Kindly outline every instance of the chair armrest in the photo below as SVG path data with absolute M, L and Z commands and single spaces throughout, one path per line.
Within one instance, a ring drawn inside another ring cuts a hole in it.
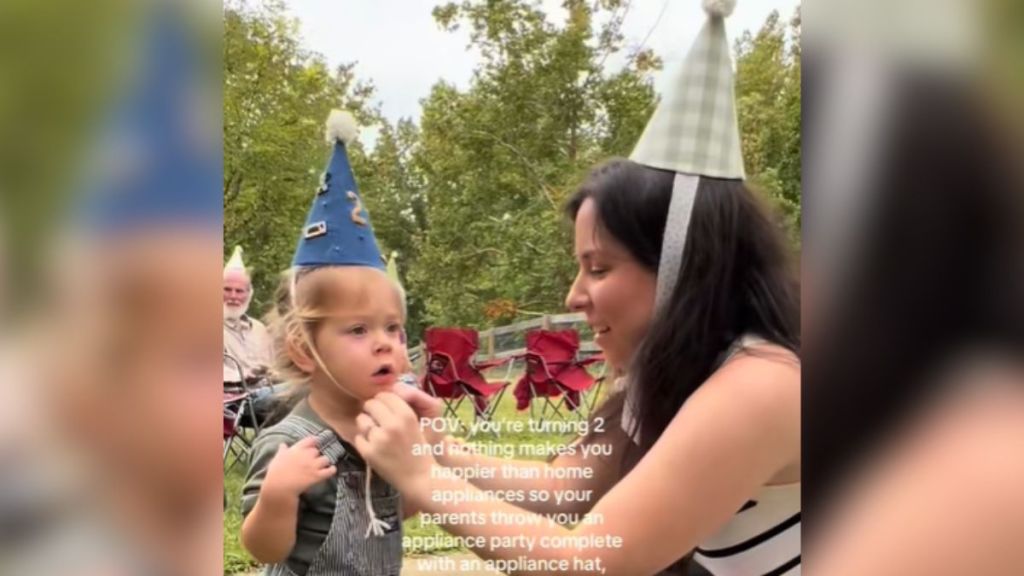
M 544 371 L 546 378 L 552 381 L 554 378 L 549 367 L 548 363 L 544 357 L 534 353 L 528 352 L 523 355 L 527 359 L 531 358 L 536 359 L 540 364 Z
M 462 380 L 458 372 L 458 368 L 452 357 L 446 353 L 438 351 L 433 351 L 427 350 L 425 378 L 430 375 L 430 365 L 432 356 L 440 356 L 446 359 L 448 365 L 451 369 L 456 380 Z
M 500 359 L 490 360 L 479 362 L 473 362 L 472 365 L 477 369 L 481 371 L 504 365 L 516 359 L 519 355 L 515 355 Z

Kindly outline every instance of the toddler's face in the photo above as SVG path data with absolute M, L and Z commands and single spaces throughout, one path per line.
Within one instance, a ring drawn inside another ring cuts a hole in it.
M 404 323 L 399 295 L 392 281 L 382 272 L 372 268 L 354 267 L 325 270 L 317 274 L 331 274 L 336 277 L 320 279 L 331 283 L 331 293 L 338 294 L 323 306 L 328 316 L 318 328 L 316 336 L 316 346 L 322 360 L 335 379 L 349 392 L 364 401 L 394 386 L 398 377 L 408 364 L 407 353 L 402 334 Z

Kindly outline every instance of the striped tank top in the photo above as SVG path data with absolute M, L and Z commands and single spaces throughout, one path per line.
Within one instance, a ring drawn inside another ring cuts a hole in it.
M 694 552 L 694 560 L 715 576 L 799 576 L 801 572 L 801 484 L 798 482 L 784 485 L 762 487 L 721 530 L 700 544 Z M 748 334 L 734 344 L 727 353 L 723 364 L 744 348 L 767 343 L 761 339 Z
M 800 482 L 776 486 L 765 486 L 718 532 L 703 541 L 695 550 L 693 559 L 715 576 L 799 576 L 801 572 L 801 489 Z

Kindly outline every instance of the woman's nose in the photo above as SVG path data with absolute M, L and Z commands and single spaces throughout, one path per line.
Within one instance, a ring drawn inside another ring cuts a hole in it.
M 580 278 L 578 275 L 572 285 L 566 298 L 565 304 L 568 309 L 573 312 L 578 312 L 585 309 L 588 301 L 585 293 L 581 285 Z

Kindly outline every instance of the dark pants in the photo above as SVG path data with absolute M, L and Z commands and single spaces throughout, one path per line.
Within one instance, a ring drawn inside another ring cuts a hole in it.
M 240 425 L 251 428 L 258 422 L 260 429 L 271 425 L 282 418 L 288 411 L 281 399 L 285 384 L 267 384 L 265 380 L 261 383 L 249 384 L 248 388 L 251 394 L 253 407 L 255 413 L 242 418 Z M 243 387 L 237 382 L 224 382 L 224 390 L 230 392 L 241 392 Z

